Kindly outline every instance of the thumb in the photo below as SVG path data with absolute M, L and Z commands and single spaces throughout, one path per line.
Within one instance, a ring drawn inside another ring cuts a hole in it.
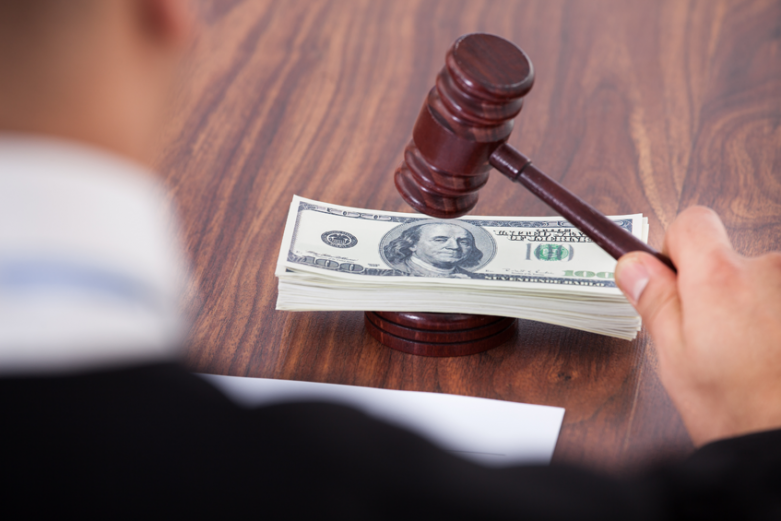
M 632 252 L 621 257 L 618 262 L 615 275 L 617 285 L 641 316 L 646 327 L 660 350 L 665 351 L 676 346 L 682 346 L 682 317 L 676 275 L 656 258 L 644 252 Z

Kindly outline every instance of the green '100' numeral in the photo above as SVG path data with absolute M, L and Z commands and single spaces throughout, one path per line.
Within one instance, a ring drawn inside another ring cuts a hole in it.
M 614 273 L 602 271 L 603 272 L 596 272 L 580 270 L 577 271 L 573 270 L 565 270 L 564 275 L 566 277 L 590 278 L 594 277 L 604 279 L 614 279 Z

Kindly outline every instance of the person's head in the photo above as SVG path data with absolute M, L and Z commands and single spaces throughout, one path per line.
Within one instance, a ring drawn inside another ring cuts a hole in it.
M 185 0 L 0 0 L 0 131 L 37 133 L 87 142 L 141 161 L 148 161 L 154 139 L 162 119 L 179 62 L 190 36 L 191 22 Z
M 469 267 L 477 265 L 482 257 L 482 252 L 476 247 L 473 235 L 463 227 L 456 224 L 442 223 L 426 223 L 409 228 L 387 246 L 385 250 L 386 256 L 390 262 L 395 263 L 401 262 L 412 256 L 438 268 L 449 269 L 455 266 L 464 267 Z

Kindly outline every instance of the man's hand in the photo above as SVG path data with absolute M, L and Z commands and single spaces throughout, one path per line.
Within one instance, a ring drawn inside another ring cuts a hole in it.
M 616 272 L 617 284 L 641 315 L 658 351 L 660 378 L 678 409 L 694 442 L 698 446 L 717 439 L 781 427 L 781 253 L 770 253 L 757 258 L 745 258 L 733 250 L 721 221 L 713 211 L 702 207 L 692 207 L 680 214 L 670 227 L 665 238 L 664 250 L 672 259 L 678 270 L 678 277 L 652 256 L 636 251 L 620 258 Z

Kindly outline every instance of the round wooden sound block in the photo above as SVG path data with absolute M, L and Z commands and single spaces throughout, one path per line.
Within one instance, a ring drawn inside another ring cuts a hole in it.
M 398 312 L 365 312 L 365 322 L 368 332 L 381 343 L 389 347 L 406 353 L 425 356 L 447 357 L 468 355 L 482 352 L 502 344 L 514 336 L 518 321 L 514 318 L 481 315 L 461 314 Z

